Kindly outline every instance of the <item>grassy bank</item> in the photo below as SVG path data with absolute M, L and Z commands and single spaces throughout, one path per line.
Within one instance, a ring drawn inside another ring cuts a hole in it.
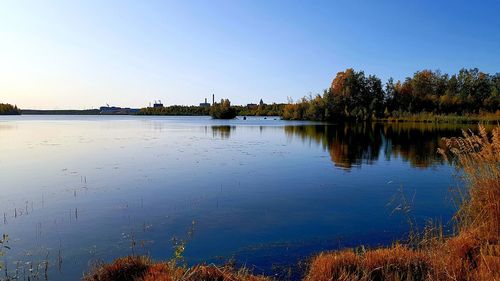
M 179 266 L 173 261 L 156 263 L 145 257 L 126 257 L 115 260 L 112 264 L 102 266 L 95 268 L 93 272 L 84 277 L 82 281 L 106 281 L 110 280 L 117 281 L 172 281 L 176 280 L 189 281 L 213 281 L 217 280 L 224 281 L 263 281 L 272 280 L 264 276 L 257 276 L 253 275 L 248 271 L 244 269 L 236 270 L 229 266 L 201 265 L 191 267 Z
M 438 115 L 430 113 L 423 113 L 415 114 L 403 113 L 394 115 L 394 116 L 382 118 L 375 118 L 374 121 L 381 122 L 412 122 L 435 123 L 464 124 L 476 124 L 480 123 L 487 124 L 496 124 L 500 123 L 500 111 L 493 112 L 495 113 L 487 112 L 476 114 L 466 114 L 462 115 L 452 114 L 443 115 L 445 114 Z
M 357 250 L 349 249 L 338 251 L 320 253 L 311 260 L 303 280 L 308 281 L 346 280 L 388 280 L 392 281 L 413 280 L 500 280 L 500 126 L 496 126 L 489 136 L 484 128 L 480 126 L 478 135 L 464 132 L 464 137 L 445 139 L 446 148 L 439 151 L 444 158 L 452 162 L 462 170 L 466 184 L 464 188 L 455 192 L 458 208 L 454 217 L 455 235 L 450 237 L 444 237 L 439 227 L 429 227 L 411 237 L 411 242 L 395 244 L 389 247 L 367 250 Z M 98 266 L 84 277 L 83 281 L 108 281 L 187 280 L 232 280 L 237 281 L 250 280 L 272 280 L 272 277 L 254 276 L 244 269 L 238 270 L 228 266 L 200 265 L 192 267 L 180 266 L 175 260 L 155 263 L 144 257 L 129 257 L 116 260 L 110 264 Z

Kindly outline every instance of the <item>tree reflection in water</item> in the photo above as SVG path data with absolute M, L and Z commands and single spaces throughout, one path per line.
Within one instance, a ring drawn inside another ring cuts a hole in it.
M 298 137 L 303 141 L 313 141 L 321 145 L 328 150 L 331 159 L 335 166 L 347 170 L 363 164 L 371 164 L 383 157 L 388 160 L 392 157 L 397 157 L 409 162 L 413 167 L 426 168 L 444 163 L 442 159 L 437 153 L 437 149 L 442 145 L 442 138 L 461 135 L 461 129 L 469 129 L 463 125 L 422 123 L 363 123 L 359 124 L 317 125 L 291 126 L 284 126 L 287 137 Z
M 231 132 L 231 131 L 236 129 L 236 127 L 234 126 L 224 125 L 221 125 L 217 126 L 213 126 L 211 127 L 214 139 L 215 137 L 219 137 L 222 139 L 226 139 L 230 138 Z

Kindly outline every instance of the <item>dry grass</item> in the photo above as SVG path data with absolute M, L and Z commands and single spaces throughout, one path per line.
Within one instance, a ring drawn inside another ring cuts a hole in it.
M 84 276 L 83 281 L 105 281 L 109 280 L 122 281 L 132 281 L 138 278 L 142 277 L 151 264 L 148 258 L 141 257 L 126 257 L 122 258 L 116 259 L 113 263 L 96 266 L 91 272 Z
M 446 159 L 451 155 L 453 160 L 464 170 L 465 178 L 467 182 L 467 188 L 458 192 L 458 198 L 461 203 L 455 217 L 459 231 L 469 230 L 473 231 L 483 239 L 494 242 L 498 242 L 500 231 L 500 126 L 493 129 L 491 139 L 488 135 L 484 127 L 480 126 L 478 135 L 468 132 L 463 132 L 463 137 L 459 138 L 445 139 L 448 150 L 440 150 L 440 152 Z
M 495 112 L 482 112 L 478 114 L 464 114 L 460 115 L 454 114 L 441 114 L 427 113 L 425 112 L 413 114 L 403 112 L 394 116 L 383 118 L 379 118 L 375 121 L 400 122 L 430 123 L 451 124 L 475 124 L 479 123 L 488 124 L 497 124 L 500 120 L 500 109 Z
M 458 191 L 459 208 L 455 216 L 458 235 L 444 239 L 441 237 L 429 238 L 422 242 L 419 247 L 411 248 L 400 245 L 395 245 L 389 248 L 371 250 L 363 253 L 356 253 L 349 251 L 322 253 L 313 259 L 305 279 L 307 281 L 338 280 L 462 280 L 500 280 L 500 126 L 495 127 L 489 136 L 483 126 L 479 126 L 479 135 L 468 132 L 463 132 L 463 137 L 457 138 L 445 139 L 446 149 L 439 151 L 444 157 L 453 161 L 462 169 L 467 183 L 465 189 Z
M 424 280 L 430 275 L 431 267 L 431 263 L 427 255 L 421 251 L 415 251 L 399 244 L 387 249 L 381 249 L 371 250 L 361 254 L 350 251 L 344 251 L 327 253 L 323 253 L 318 256 L 312 261 L 308 274 L 304 280 L 308 281 L 351 280 Z
M 153 262 L 149 259 L 144 257 L 126 257 L 115 260 L 113 263 L 95 267 L 90 273 L 83 277 L 83 281 L 269 281 L 272 279 L 262 276 L 255 276 L 245 269 L 236 270 L 230 266 L 200 265 L 189 268 L 181 266 L 177 266 L 172 262 Z

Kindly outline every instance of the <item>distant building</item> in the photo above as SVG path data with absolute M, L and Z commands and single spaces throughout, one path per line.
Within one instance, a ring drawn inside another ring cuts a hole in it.
M 246 107 L 250 109 L 257 108 L 258 106 L 262 106 L 267 105 L 262 101 L 264 100 L 260 99 L 259 104 L 249 103 L 249 105 L 248 103 Z
M 157 100 L 159 101 L 155 101 L 153 107 L 156 108 L 163 108 L 164 106 L 161 102 L 161 100 Z
M 107 106 L 104 106 L 100 107 L 99 112 L 102 115 L 125 115 L 134 114 L 140 111 L 138 110 L 140 109 L 124 108 L 106 105 Z
M 205 98 L 205 102 L 204 103 L 200 103 L 199 106 L 202 107 L 210 107 L 210 103 L 207 102 L 207 98 Z

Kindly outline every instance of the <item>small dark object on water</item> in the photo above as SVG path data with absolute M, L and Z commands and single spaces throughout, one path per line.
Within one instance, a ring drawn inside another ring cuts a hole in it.
M 243 120 L 246 120 L 247 119 L 245 115 L 243 118 Z
M 267 117 L 264 117 L 264 119 L 267 119 Z

